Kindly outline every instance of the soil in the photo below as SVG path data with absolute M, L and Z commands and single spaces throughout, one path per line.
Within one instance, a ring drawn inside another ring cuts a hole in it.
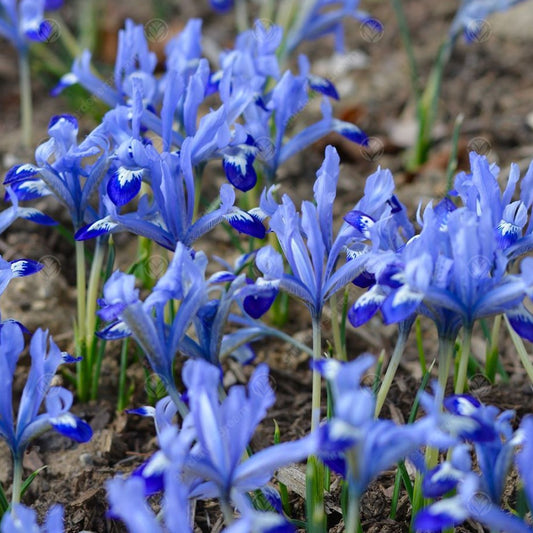
M 414 215 L 419 202 L 444 195 L 454 119 L 461 113 L 465 116 L 459 140 L 459 168 L 468 168 L 468 149 L 478 148 L 505 170 L 513 160 L 525 169 L 533 155 L 533 70 L 533 38 L 524 19 L 533 20 L 531 6 L 510 20 L 508 14 L 489 19 L 485 38 L 468 45 L 460 41 L 445 69 L 439 115 L 429 160 L 416 174 L 405 171 L 405 150 L 412 142 L 415 123 L 406 57 L 389 1 L 364 1 L 362 6 L 383 24 L 384 32 L 377 37 L 355 21 L 348 27 L 345 58 L 333 57 L 332 43 L 326 39 L 302 48 L 312 59 L 312 70 L 335 81 L 342 99 L 335 106 L 336 115 L 356 122 L 372 139 L 371 148 L 362 149 L 332 134 L 280 169 L 279 184 L 297 201 L 308 197 L 327 142 L 337 145 L 343 161 L 335 210 L 339 218 L 361 197 L 365 178 L 379 165 L 392 169 L 401 199 Z M 98 401 L 76 405 L 74 411 L 91 423 L 95 435 L 91 442 L 79 445 L 51 432 L 36 441 L 25 456 L 25 474 L 45 465 L 23 498 L 42 515 L 53 502 L 65 505 L 66 531 L 123 532 L 123 526 L 107 516 L 105 484 L 112 476 L 129 473 L 156 449 L 153 424 L 148 420 L 116 411 L 119 346 L 112 344 L 104 360 Z M 0 236 L 0 254 L 7 260 L 23 257 L 39 260 L 47 265 L 39 275 L 13 281 L 0 300 L 3 318 L 14 317 L 33 331 L 38 327 L 48 328 L 62 349 L 73 351 L 72 327 L 76 303 L 74 249 L 56 230 L 18 222 Z M 258 360 L 269 363 L 277 400 L 252 443 L 256 450 L 272 443 L 275 419 L 280 427 L 283 441 L 297 438 L 309 431 L 311 378 L 306 357 L 283 342 L 271 340 L 258 347 Z M 163 12 L 157 2 L 121 2 L 101 3 L 99 49 L 95 56 L 101 68 L 111 68 L 116 44 L 115 36 L 126 15 L 144 23 L 155 18 L 164 20 L 170 33 L 181 29 L 189 16 L 203 16 L 207 48 L 230 46 L 234 37 L 232 16 L 214 16 L 205 2 L 186 1 Z M 500 339 L 501 363 L 510 378 L 491 386 L 480 374 L 470 377 L 470 391 L 481 400 L 516 412 L 516 421 L 533 410 L 533 389 L 506 334 Z M 0 164 L 3 172 L 18 161 L 33 161 L 33 156 L 19 146 L 18 85 L 17 62 L 15 52 L 7 45 L 0 48 Z M 405 0 L 404 4 L 422 78 L 428 73 L 458 2 L 426 2 Z M 408 498 L 402 494 L 395 521 L 388 518 L 395 471 L 384 472 L 370 487 L 361 505 L 364 532 L 408 532 L 410 513 Z M 381 416 L 406 421 L 422 378 L 416 347 L 412 338 Z M 66 97 L 54 99 L 47 95 L 55 80 L 39 59 L 34 61 L 34 145 L 45 139 L 48 120 L 53 114 L 77 111 Z M 350 359 L 363 352 L 391 354 L 397 329 L 383 326 L 377 317 L 364 327 L 346 332 Z M 146 404 L 148 387 L 142 363 L 133 355 L 127 378 L 133 389 L 131 407 Z M 303 342 L 311 343 L 311 328 L 301 305 L 291 301 L 291 318 L 283 330 Z M 196 508 L 196 531 L 220 531 L 223 525 L 214 502 L 199 502 Z M 290 486 L 294 516 L 303 515 L 301 470 L 279 472 L 278 477 Z M 225 232 L 217 228 L 205 242 L 207 253 L 227 257 L 236 254 Z M 334 479 L 328 509 L 330 531 L 341 532 L 343 527 L 338 503 L 338 481 Z M 135 255 L 135 240 L 122 235 L 117 240 L 118 264 L 125 269 Z M 436 356 L 436 337 L 430 325 L 423 323 L 422 336 L 427 361 Z M 10 486 L 11 467 L 8 449 L 0 444 L 0 484 Z M 245 382 L 252 370 L 229 363 L 225 383 Z M 482 362 L 487 341 L 477 330 L 472 343 L 474 356 Z M 47 199 L 40 207 L 69 226 L 60 206 Z M 312 100 L 301 115 L 302 124 L 318 114 L 317 102 Z M 323 323 L 324 350 L 332 340 L 328 316 Z M 82 135 L 95 125 L 90 113 L 81 117 Z M 66 7 L 63 15 L 70 25 L 76 16 L 75 7 Z M 477 524 L 467 524 L 456 531 L 483 531 Z M 50 42 L 53 51 L 61 57 L 60 45 Z M 153 43 L 160 54 L 164 43 L 162 39 Z M 163 251 L 156 253 L 163 263 L 169 259 Z M 18 379 L 20 391 L 25 379 L 21 373 Z

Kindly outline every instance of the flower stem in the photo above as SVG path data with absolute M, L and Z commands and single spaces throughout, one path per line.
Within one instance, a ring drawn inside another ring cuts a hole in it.
M 13 473 L 12 496 L 12 502 L 11 500 L 12 507 L 12 511 L 15 504 L 20 503 L 23 470 L 22 463 L 22 457 L 17 456 L 13 455 Z
M 237 30 L 242 33 L 248 29 L 248 15 L 247 11 L 246 0 L 236 0 L 235 8 L 236 18 L 236 22 Z
M 96 241 L 95 250 L 90 272 L 89 280 L 86 298 L 86 317 L 85 340 L 85 344 L 87 348 L 87 353 L 91 355 L 95 336 L 96 322 L 96 309 L 99 285 L 100 278 L 102 274 L 102 268 L 105 255 L 105 251 L 106 247 L 104 242 L 99 237 Z M 90 366 L 92 367 L 93 361 L 89 361 Z
M 459 366 L 456 383 L 455 390 L 455 394 L 462 394 L 464 391 L 466 383 L 468 363 L 470 354 L 470 350 L 472 333 L 472 327 L 469 325 L 465 325 L 463 329 L 463 338 Z
M 491 382 L 494 383 L 499 352 L 498 346 L 500 329 L 501 329 L 502 315 L 500 314 L 495 317 L 492 330 L 490 340 L 490 344 L 487 353 L 486 357 L 485 370 L 486 375 Z
M 86 275 L 85 256 L 84 241 L 76 241 L 75 245 L 76 253 L 76 275 L 77 297 L 77 318 L 76 341 L 76 356 L 84 358 L 77 365 L 77 389 L 78 395 L 81 399 L 86 400 L 88 392 L 88 362 L 86 358 L 85 334 L 86 320 L 85 314 L 86 310 Z
M 307 463 L 306 482 L 306 503 L 307 509 L 308 531 L 312 533 L 320 533 L 325 530 L 324 493 L 324 469 L 319 459 L 315 456 L 310 456 Z M 321 374 L 315 369 L 313 369 L 312 384 L 312 398 L 311 431 L 316 431 L 320 422 L 321 394 Z M 320 318 L 316 316 L 312 316 L 313 342 L 313 361 L 319 361 L 321 354 L 321 339 Z
M 400 362 L 402 356 L 404 352 L 405 346 L 413 321 L 414 320 L 407 320 L 399 323 L 399 335 L 390 361 L 384 378 L 376 399 L 375 416 L 378 417 L 390 388 Z
M 76 281 L 77 287 L 77 298 L 78 330 L 78 334 L 82 342 L 85 341 L 85 328 L 86 320 L 85 316 L 86 304 L 86 277 L 85 256 L 84 241 L 75 241 L 76 255 L 76 273 L 77 277 Z
M 32 105 L 31 80 L 29 58 L 29 52 L 27 48 L 19 52 L 19 74 L 20 94 L 21 130 L 21 140 L 25 148 L 31 148 L 32 140 Z
M 449 374 L 455 346 L 455 340 L 447 337 L 439 337 L 438 360 L 438 382 L 443 391 L 445 391 Z
M 226 499 L 221 499 L 220 501 L 221 509 L 223 513 L 224 519 L 224 523 L 228 526 L 233 522 L 234 518 L 233 511 L 230 504 L 229 503 Z
M 314 431 L 318 427 L 320 420 L 321 396 L 321 374 L 315 369 L 313 369 L 312 384 L 312 403 L 311 426 L 311 431 Z M 313 317 L 312 321 L 313 339 L 313 361 L 319 361 L 321 354 L 321 338 L 320 319 L 317 317 Z
M 359 529 L 360 515 L 359 508 L 360 504 L 359 499 L 356 495 L 353 495 L 351 490 L 349 490 L 349 499 L 347 513 L 347 518 L 345 524 L 345 533 L 357 533 Z

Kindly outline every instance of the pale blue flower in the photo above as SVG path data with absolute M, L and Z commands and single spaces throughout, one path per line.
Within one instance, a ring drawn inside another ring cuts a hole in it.
M 53 29 L 49 21 L 44 18 L 44 14 L 45 10 L 57 9 L 62 6 L 62 1 L 56 0 L 0 0 L 0 35 L 8 39 L 17 49 L 21 53 L 25 52 L 32 41 L 45 41 L 49 36 Z
M 284 273 L 282 256 L 268 245 L 257 253 L 256 264 L 263 274 L 262 284 L 269 284 L 274 288 L 279 288 L 300 299 L 306 304 L 314 318 L 320 318 L 323 307 L 330 297 L 351 282 L 364 269 L 361 255 L 346 261 L 338 267 L 340 256 L 356 237 L 356 230 L 345 222 L 334 239 L 332 230 L 333 206 L 339 169 L 339 156 L 333 147 L 328 147 L 323 164 L 317 173 L 314 189 L 315 204 L 308 201 L 302 202 L 302 214 L 297 213 L 294 203 L 287 195 L 283 196 L 281 205 L 276 208 L 270 219 L 270 227 L 277 237 L 284 255 L 291 269 L 291 274 Z M 265 206 L 268 211 L 270 206 Z
M 454 40 L 462 30 L 467 42 L 472 42 L 478 39 L 481 31 L 484 29 L 483 23 L 488 16 L 499 11 L 504 11 L 524 0 L 462 0 L 461 4 L 455 16 L 449 31 L 450 38 Z
M 318 456 L 329 466 L 341 474 L 348 483 L 351 497 L 359 500 L 371 481 L 381 472 L 412 453 L 427 442 L 428 431 L 435 425 L 430 419 L 408 425 L 399 425 L 389 420 L 374 418 L 375 404 L 375 396 L 369 388 L 360 386 L 361 377 L 375 361 L 371 355 L 363 355 L 348 364 L 331 359 L 318 361 L 312 364 L 330 384 L 333 400 L 333 417 L 320 428 L 320 442 Z
M 61 362 L 74 360 L 68 354 L 61 352 L 54 342 L 48 339 L 48 333 L 38 329 L 32 337 L 29 351 L 32 363 L 22 394 L 15 424 L 13 414 L 12 393 L 14 374 L 18 359 L 24 348 L 24 341 L 21 329 L 18 324 L 8 321 L 3 323 L 0 333 L 0 374 L 2 378 L 2 385 L 0 389 L 0 437 L 4 439 L 8 445 L 15 461 L 21 461 L 23 453 L 31 441 L 49 429 L 53 429 L 66 436 L 80 442 L 85 442 L 91 438 L 92 430 L 87 423 L 70 413 L 72 402 L 72 393 L 61 387 L 51 387 L 52 378 Z M 43 413 L 38 413 L 44 400 L 47 410 Z
M 143 25 L 135 25 L 131 19 L 126 19 L 125 28 L 118 32 L 118 47 L 112 84 L 103 80 L 92 72 L 91 61 L 91 53 L 87 50 L 82 53 L 81 57 L 74 61 L 71 72 L 63 76 L 52 94 L 56 95 L 66 87 L 78 83 L 90 92 L 112 107 L 125 102 L 132 97 L 132 79 L 138 79 L 142 84 L 146 105 L 155 103 L 159 97 L 156 80 L 154 76 L 157 59 L 155 53 L 149 51 Z
M 462 444 L 454 448 L 450 460 L 445 461 L 425 474 L 422 489 L 425 497 L 437 498 L 443 496 L 452 489 L 457 489 L 457 495 L 439 500 L 424 509 L 417 514 L 415 521 L 416 528 L 425 531 L 440 531 L 444 528 L 455 526 L 470 518 L 478 521 L 493 530 L 503 531 L 530 532 L 532 528 L 518 518 L 502 510 L 500 505 L 507 478 L 517 447 L 526 442 L 524 428 L 527 428 L 527 419 L 518 431 L 513 432 L 510 420 L 515 414 L 511 411 L 501 412 L 495 407 L 482 405 L 478 400 L 466 395 L 455 395 L 444 399 L 444 405 L 451 415 L 438 415 L 441 420 L 440 427 L 446 431 L 451 431 L 464 442 L 472 443 L 479 472 L 473 473 L 469 446 Z M 516 455 L 520 470 L 524 464 L 524 450 Z M 453 420 L 451 424 L 442 424 L 447 420 Z M 470 422 L 470 427 L 464 424 Z
M 35 154 L 36 165 L 27 164 L 14 166 L 7 174 L 3 184 L 11 185 L 16 195 L 22 200 L 30 199 L 51 194 L 67 207 L 75 230 L 97 217 L 96 213 L 90 202 L 93 195 L 97 193 L 106 173 L 108 165 L 108 141 L 101 127 L 97 127 L 81 143 L 77 143 L 78 127 L 77 119 L 70 115 L 57 115 L 50 120 L 48 131 L 50 139 L 37 147 Z
M 55 505 L 51 507 L 46 516 L 45 521 L 42 527 L 39 526 L 37 520 L 37 513 L 33 510 L 19 503 L 15 505 L 12 512 L 6 512 L 3 517 L 0 526 L 0 533 L 63 533 L 64 529 L 63 522 L 63 508 L 59 505 Z

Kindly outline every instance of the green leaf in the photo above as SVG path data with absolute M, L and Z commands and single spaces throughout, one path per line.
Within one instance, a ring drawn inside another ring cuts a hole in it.
M 36 470 L 28 476 L 21 486 L 21 497 L 23 496 L 37 475 L 42 471 L 47 468 L 47 465 L 44 465 Z

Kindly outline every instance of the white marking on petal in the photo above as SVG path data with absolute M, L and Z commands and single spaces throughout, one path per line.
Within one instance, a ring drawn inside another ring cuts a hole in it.
M 29 180 L 18 185 L 18 190 L 25 191 L 31 193 L 38 193 L 42 195 L 46 194 L 50 194 L 50 190 L 42 180 Z
M 50 419 L 50 422 L 54 425 L 65 427 L 76 428 L 77 426 L 77 420 L 74 416 L 69 413 L 64 414 Z
M 154 475 L 158 475 L 164 472 L 165 468 L 170 465 L 170 462 L 166 456 L 161 452 L 156 452 L 146 466 L 142 472 L 142 477 L 150 477 Z
M 18 261 L 11 262 L 11 270 L 14 276 L 18 277 L 24 274 L 29 266 L 31 267 L 31 263 L 25 260 L 16 260 Z
M 374 290 L 370 289 L 359 298 L 358 299 L 355 304 L 356 308 L 366 307 L 375 304 L 379 305 L 385 300 L 385 296 L 382 292 L 378 290 Z
M 124 167 L 120 167 L 117 171 L 116 176 L 120 185 L 120 187 L 124 187 L 132 181 L 139 179 L 142 179 L 143 173 L 143 169 L 129 169 Z
M 106 231 L 109 231 L 117 226 L 118 224 L 112 221 L 110 216 L 107 216 L 95 222 L 89 226 L 88 231 L 93 231 L 102 229 Z
M 431 505 L 427 510 L 427 511 L 433 515 L 445 515 L 451 517 L 456 522 L 463 522 L 468 516 L 468 514 L 464 508 L 459 497 L 448 498 L 441 500 Z
M 411 290 L 410 286 L 404 285 L 395 293 L 392 303 L 392 305 L 394 308 L 414 300 L 422 300 L 423 294 L 419 292 Z M 395 279 L 394 275 L 391 279 Z
M 444 480 L 452 479 L 456 480 L 461 478 L 460 477 L 464 474 L 458 470 L 451 465 L 448 461 L 443 462 L 439 469 L 435 471 L 431 477 L 431 483 L 437 483 Z
M 460 397 L 455 399 L 456 404 L 458 413 L 463 416 L 470 416 L 476 412 L 477 408 L 469 400 L 463 397 Z
M 355 427 L 339 419 L 335 419 L 335 421 L 329 423 L 329 435 L 333 441 L 346 440 L 353 439 L 359 437 L 358 433 L 361 433 Z
M 17 169 L 15 173 L 17 175 L 21 173 L 31 172 L 35 172 L 37 170 L 34 165 L 28 164 L 21 164 Z
M 230 165 L 238 169 L 238 172 L 242 175 L 246 175 L 247 165 L 247 155 L 244 150 L 241 150 L 235 154 L 229 155 L 224 155 L 224 162 L 228 165 Z
M 240 209 L 236 209 L 235 211 L 231 211 L 225 215 L 226 219 L 229 221 L 241 221 L 247 223 L 253 223 L 257 221 L 250 215 L 247 212 Z
M 61 77 L 61 84 L 64 85 L 70 85 L 74 84 L 78 82 L 78 77 L 73 73 L 71 72 L 66 74 Z
M 337 361 L 331 360 L 327 360 L 322 363 L 323 374 L 325 379 L 329 381 L 336 379 L 341 368 L 341 364 Z
M 520 228 L 514 224 L 513 224 L 502 219 L 498 225 L 497 227 L 501 234 L 504 236 L 508 234 L 517 234 L 520 230 Z

